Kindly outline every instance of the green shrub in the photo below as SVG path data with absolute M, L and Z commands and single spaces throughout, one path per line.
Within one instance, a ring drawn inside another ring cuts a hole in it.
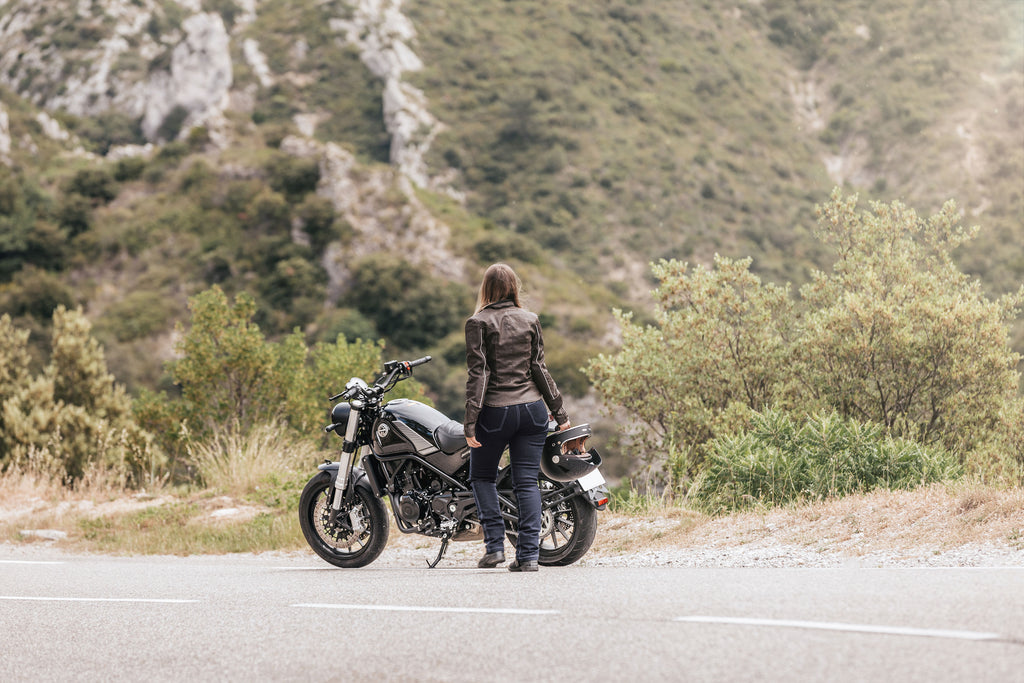
M 166 295 L 156 291 L 139 290 L 128 293 L 122 300 L 111 305 L 105 312 L 101 320 L 97 325 L 97 331 L 109 332 L 118 342 L 125 342 L 146 337 L 168 328 L 170 319 L 174 312 L 174 307 Z
M 321 341 L 332 341 L 341 336 L 353 340 L 377 340 L 380 336 L 373 322 L 355 309 L 349 308 L 339 308 L 323 313 L 317 321 L 318 330 L 316 338 Z
M 135 156 L 119 159 L 115 166 L 114 176 L 117 181 L 122 182 L 126 182 L 139 179 L 141 177 L 146 165 L 146 161 L 143 157 Z
M 51 200 L 30 178 L 30 174 L 15 172 L 0 164 L 0 281 L 6 281 L 27 262 L 46 268 L 59 269 L 64 261 L 66 246 L 66 235 L 55 228 L 52 224 L 41 219 L 51 213 Z
M 245 211 L 246 215 L 246 228 L 261 234 L 278 236 L 290 234 L 291 222 L 290 206 L 284 196 L 267 188 L 265 188 L 251 200 Z M 267 255 L 272 258 L 272 254 Z
M 256 308 L 255 299 L 245 294 L 238 295 L 233 305 L 219 288 L 215 287 L 190 299 L 191 326 L 187 331 L 179 324 L 178 328 L 182 336 L 178 346 L 181 358 L 170 365 L 174 379 L 182 388 L 184 415 L 196 429 L 203 427 L 211 431 L 215 425 L 236 422 L 243 426 L 266 421 L 276 417 L 281 389 L 274 368 L 274 349 L 268 345 L 261 331 L 251 320 Z
M 536 264 L 542 260 L 542 251 L 535 242 L 515 233 L 494 231 L 487 233 L 473 244 L 473 248 L 477 259 L 483 263 L 492 263 L 516 260 L 527 263 Z
M 351 227 L 343 220 L 336 220 L 336 212 L 330 199 L 309 193 L 295 209 L 295 214 L 301 221 L 303 230 L 309 238 L 312 251 L 317 254 L 323 253 L 328 243 L 336 239 L 345 239 L 350 236 Z
M 71 178 L 66 187 L 66 192 L 73 193 L 95 200 L 100 203 L 108 203 L 118 195 L 118 184 L 111 172 L 104 167 L 91 167 L 80 170 Z
M 912 441 L 887 436 L 884 426 L 845 419 L 834 413 L 818 413 L 798 422 L 784 411 L 769 410 L 752 415 L 750 427 L 737 435 L 719 437 L 710 443 L 706 466 L 691 488 L 688 497 L 696 507 L 714 515 L 759 505 L 774 506 L 795 502 L 820 500 L 879 489 L 911 489 L 924 484 L 957 478 L 961 471 L 956 458 L 940 448 L 927 447 Z
M 66 125 L 71 132 L 77 135 L 95 152 L 100 155 L 106 155 L 112 147 L 122 145 L 146 143 L 141 128 L 141 117 L 132 117 L 122 112 L 115 110 L 109 110 L 92 117 L 72 117 L 64 119 Z
M 577 342 L 563 336 L 552 330 L 546 330 L 544 334 L 545 340 L 545 353 L 546 363 L 561 392 L 566 395 L 579 398 L 585 395 L 590 389 L 590 382 L 583 370 L 582 363 L 583 359 L 593 356 L 596 350 L 596 345 Z M 464 363 L 465 359 L 463 346 L 463 355 L 460 360 Z
M 471 292 L 462 285 L 443 280 L 433 275 L 423 267 L 396 260 L 389 256 L 369 258 L 357 264 L 353 272 L 353 286 L 346 299 L 364 315 L 374 321 L 378 330 L 398 347 L 413 351 L 428 347 L 455 330 L 459 330 L 471 306 Z
M 303 326 L 314 319 L 322 309 L 325 296 L 325 272 L 316 262 L 297 256 L 292 256 L 278 261 L 269 275 L 261 280 L 260 290 L 265 316 L 273 322 L 272 331 L 286 331 L 297 326 Z
M 275 153 L 264 166 L 268 176 L 268 183 L 274 190 L 283 194 L 288 197 L 290 201 L 295 202 L 315 190 L 320 177 L 319 165 L 316 159 L 299 158 L 285 153 Z
M 190 129 L 185 141 L 186 144 L 191 151 L 202 151 L 206 146 L 210 144 L 212 139 L 209 130 L 206 126 L 195 126 Z
M 216 172 L 206 161 L 199 159 L 191 164 L 182 176 L 180 188 L 184 192 L 196 190 L 207 193 L 216 180 Z
M 28 264 L 14 276 L 11 285 L 0 291 L 0 310 L 16 317 L 27 316 L 40 320 L 49 319 L 58 307 L 63 306 L 67 308 L 76 305 L 74 293 L 59 276 Z
M 74 237 L 90 230 L 93 222 L 93 203 L 87 198 L 78 194 L 71 193 L 63 196 L 58 203 L 55 217 L 61 228 L 65 229 L 70 237 Z
M 899 203 L 871 203 L 871 211 L 856 211 L 857 196 L 843 197 L 838 190 L 819 210 L 818 238 L 835 248 L 837 258 L 831 273 L 815 273 L 813 281 L 800 289 L 806 310 L 792 358 L 804 399 L 835 408 L 846 417 L 881 423 L 893 434 L 928 444 L 937 443 L 966 459 L 973 450 L 999 435 L 999 414 L 1019 393 L 1018 354 L 1010 350 L 1009 327 L 1024 300 L 1024 289 L 991 301 L 977 282 L 960 271 L 951 253 L 976 235 L 978 230 L 962 227 L 956 204 L 948 201 L 939 213 L 926 219 Z
M 297 331 L 278 341 L 269 341 L 254 320 L 256 300 L 242 292 L 231 302 L 221 289 L 214 286 L 189 300 L 190 326 L 178 325 L 181 340 L 176 349 L 181 357 L 168 365 L 171 374 L 181 390 L 178 398 L 146 392 L 135 405 L 139 421 L 159 437 L 160 444 L 180 461 L 185 459 L 185 451 L 217 434 L 244 434 L 257 425 L 279 422 L 300 433 L 316 439 L 328 408 L 324 398 L 337 392 L 352 375 L 371 381 L 382 366 L 381 345 L 371 339 L 350 343 L 341 335 L 331 343 L 317 343 L 311 350 Z M 414 381 L 405 381 L 392 396 L 423 397 L 421 385 Z
M 157 130 L 156 135 L 159 140 L 166 141 L 172 141 L 176 140 L 189 113 L 188 109 L 181 105 L 175 105 L 164 118 Z
M 786 290 L 763 282 L 749 270 L 751 259 L 736 261 L 716 256 L 714 270 L 672 261 L 660 263 L 652 268 L 662 284 L 655 293 L 661 307 L 656 326 L 634 324 L 629 315 L 617 313 L 623 332 L 623 348 L 615 355 L 601 354 L 589 362 L 588 372 L 598 390 L 613 404 L 621 405 L 645 425 L 634 432 L 637 453 L 652 461 L 664 461 L 670 452 L 684 455 L 688 477 L 695 476 L 702 459 L 702 446 L 747 410 L 760 410 L 778 400 L 791 375 L 787 337 L 793 322 L 793 307 Z

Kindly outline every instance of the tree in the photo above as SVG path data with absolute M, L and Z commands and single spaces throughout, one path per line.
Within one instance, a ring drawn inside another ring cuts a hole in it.
M 623 406 L 650 429 L 633 435 L 644 454 L 683 457 L 690 476 L 699 464 L 704 442 L 742 426 L 751 412 L 773 407 L 804 414 L 834 409 L 841 417 L 881 424 L 890 435 L 945 447 L 965 461 L 996 444 L 1014 444 L 1024 437 L 1018 394 L 1020 356 L 1010 349 L 1008 328 L 1024 299 L 1024 289 L 992 301 L 954 265 L 952 251 L 978 232 L 960 227 L 955 205 L 949 201 L 938 214 L 926 220 L 898 202 L 887 205 L 873 203 L 869 212 L 857 213 L 855 196 L 846 198 L 837 190 L 819 210 L 818 237 L 837 252 L 832 272 L 815 272 L 812 282 L 801 289 L 801 302 L 792 302 L 787 290 L 764 284 L 749 272 L 750 260 L 732 261 L 716 256 L 714 271 L 667 261 L 652 268 L 659 279 L 657 325 L 641 328 L 619 313 L 624 339 L 620 351 L 591 361 L 588 371 L 609 402 Z
M 716 255 L 713 269 L 665 260 L 652 268 L 661 285 L 654 293 L 658 304 L 657 325 L 642 327 L 632 324 L 630 316 L 615 312 L 623 328 L 623 348 L 615 355 L 600 354 L 587 369 L 597 388 L 610 402 L 623 406 L 650 428 L 631 434 L 642 451 L 653 461 L 676 456 L 687 477 L 693 477 L 702 459 L 701 445 L 749 412 L 763 409 L 779 398 L 787 380 L 787 336 L 792 325 L 793 308 L 786 289 L 764 283 L 748 270 L 752 259 L 735 261 Z
M 171 372 L 175 382 L 181 386 L 185 418 L 192 422 L 192 429 L 202 424 L 207 427 L 235 420 L 243 428 L 255 422 L 272 419 L 280 408 L 281 386 L 276 382 L 274 353 L 259 328 L 251 319 L 256 310 L 255 300 L 246 293 L 239 294 L 231 304 L 221 289 L 215 286 L 190 299 L 191 327 L 186 331 L 180 324 L 176 327 L 182 336 L 177 348 L 182 357 L 171 364 Z
M 66 256 L 67 236 L 46 220 L 51 212 L 51 199 L 37 186 L 22 173 L 18 173 L 0 164 L 0 281 L 8 281 L 24 264 L 35 264 L 46 269 L 58 269 L 62 267 Z
M 107 370 L 103 349 L 91 335 L 91 326 L 80 309 L 69 310 L 61 305 L 53 314 L 52 351 L 49 363 L 41 374 L 32 378 L 27 371 L 7 369 L 0 376 L 0 461 L 18 464 L 34 453 L 45 453 L 54 470 L 69 483 L 78 482 L 94 465 L 112 471 L 126 484 L 142 484 L 146 473 L 162 463 L 162 456 L 152 448 L 152 437 L 138 426 L 133 417 L 130 397 Z M 27 358 L 26 345 L 28 334 L 14 329 L 5 315 L 0 321 L 0 360 L 23 364 Z
M 13 325 L 11 317 L 7 314 L 3 314 L 0 318 L 0 405 L 28 382 L 31 358 L 28 348 L 29 331 L 25 330 L 20 330 Z M 0 421 L 0 432 L 4 424 Z
M 993 301 L 953 263 L 952 251 L 976 235 L 977 228 L 963 229 L 954 202 L 947 202 L 939 213 L 925 220 L 897 201 L 889 205 L 873 202 L 869 212 L 856 212 L 857 195 L 845 198 L 835 190 L 829 202 L 819 208 L 818 238 L 834 247 L 838 255 L 832 273 L 814 273 L 813 281 L 800 290 L 808 310 L 794 358 L 802 387 L 815 399 L 838 410 L 843 416 L 884 424 L 891 433 L 928 444 L 936 442 L 959 453 L 968 452 L 991 437 L 1006 402 L 1015 399 L 1020 378 L 1016 370 L 1020 356 L 1009 349 L 1009 326 L 1024 298 L 1024 288 Z
M 230 430 L 244 433 L 257 426 L 278 423 L 308 437 L 319 436 L 330 406 L 325 399 L 338 392 L 353 375 L 371 381 L 382 366 L 380 342 L 359 340 L 350 344 L 340 335 L 333 344 L 318 343 L 310 350 L 298 329 L 278 342 L 268 340 L 253 319 L 256 308 L 254 299 L 243 291 L 231 303 L 220 287 L 213 287 L 190 299 L 191 323 L 187 330 L 179 324 L 181 340 L 177 348 L 182 357 L 170 364 L 171 375 L 181 388 L 181 398 L 144 394 L 136 406 L 142 422 L 160 433 L 165 447 L 174 454 L 181 454 L 181 423 L 185 421 L 190 439 L 201 440 L 218 431 Z M 423 400 L 422 386 L 406 380 L 388 398 L 405 396 Z

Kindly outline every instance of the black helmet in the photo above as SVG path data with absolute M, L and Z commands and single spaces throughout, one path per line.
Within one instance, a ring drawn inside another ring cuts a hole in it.
M 346 434 L 347 425 L 351 410 L 350 404 L 345 400 L 333 406 L 330 416 L 331 422 L 326 429 L 326 431 L 332 431 L 339 437 L 344 438 Z
M 592 431 L 587 423 L 551 433 L 546 439 L 541 462 L 541 470 L 546 477 L 554 481 L 563 482 L 573 481 L 595 470 L 601 463 L 601 457 L 595 449 L 586 450 L 586 440 L 592 435 Z

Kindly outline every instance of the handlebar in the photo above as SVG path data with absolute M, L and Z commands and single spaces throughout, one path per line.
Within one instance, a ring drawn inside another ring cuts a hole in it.
M 412 368 L 432 361 L 432 356 L 426 356 L 410 361 L 399 361 L 395 360 L 387 361 L 384 365 L 384 373 L 377 379 L 372 387 L 367 387 L 360 381 L 361 387 L 357 386 L 349 387 L 342 393 L 332 396 L 328 400 L 332 402 L 342 398 L 350 399 L 362 391 L 368 391 L 378 395 L 383 394 L 401 379 L 412 375 Z

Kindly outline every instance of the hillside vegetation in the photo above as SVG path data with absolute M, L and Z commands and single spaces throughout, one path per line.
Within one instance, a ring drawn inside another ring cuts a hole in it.
M 875 200 L 899 199 L 929 214 L 953 197 L 988 233 L 970 253 L 968 271 L 987 274 L 994 288 L 1008 290 L 1022 279 L 1020 255 L 996 256 L 992 246 L 1020 233 L 1024 155 L 1021 7 L 1009 2 L 824 2 L 678 3 L 649 1 L 578 3 L 546 2 L 485 3 L 456 1 L 412 3 L 408 10 L 417 25 L 437 27 L 418 36 L 426 67 L 417 77 L 450 127 L 432 148 L 437 161 L 461 168 L 473 209 L 552 248 L 572 247 L 612 265 L 626 254 L 646 260 L 671 257 L 709 262 L 713 253 L 754 257 L 755 270 L 777 281 L 805 282 L 808 265 L 822 265 L 812 239 L 813 207 L 836 185 L 846 185 Z
M 178 357 L 190 299 L 213 290 L 252 297 L 252 323 L 274 344 L 297 331 L 304 345 L 384 339 L 387 356 L 432 354 L 437 359 L 421 373 L 426 395 L 454 417 L 461 411 L 463 344 L 461 330 L 483 267 L 499 259 L 516 265 L 545 327 L 549 364 L 563 389 L 598 421 L 585 361 L 616 349 L 622 335 L 612 309 L 634 310 L 636 323 L 654 321 L 650 262 L 665 258 L 710 266 L 716 256 L 752 259 L 749 270 L 770 283 L 803 285 L 836 257 L 813 236 L 816 209 L 837 185 L 865 200 L 900 201 L 930 216 L 952 197 L 979 235 L 954 253 L 958 266 L 994 297 L 1017 290 L 1024 273 L 1024 5 L 1008 0 L 679 3 L 668 0 L 383 2 L 379 16 L 344 0 L 94 0 L 9 0 L 0 10 L 0 309 L 28 337 L 24 345 L 28 377 L 43 377 L 52 361 L 53 312 L 81 307 L 112 374 L 134 399 L 151 390 L 173 402 L 186 394 L 168 362 Z M 1024 350 L 1024 326 L 1011 315 L 1013 349 Z

